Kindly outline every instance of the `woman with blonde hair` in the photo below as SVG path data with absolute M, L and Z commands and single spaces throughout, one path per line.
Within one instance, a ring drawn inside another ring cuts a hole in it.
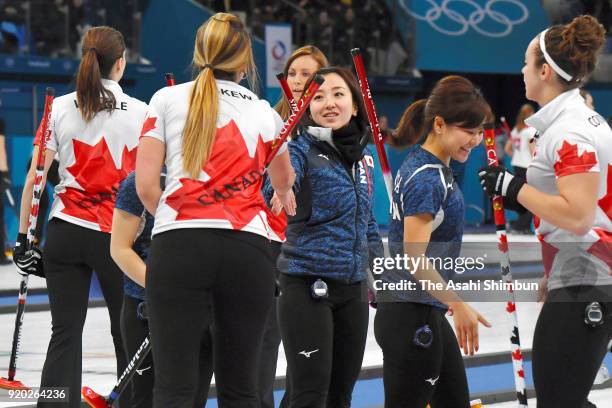
M 138 194 L 145 207 L 155 218 L 146 277 L 146 296 L 155 370 L 154 407 L 193 407 L 199 376 L 198 358 L 201 341 L 212 322 L 213 328 L 214 368 L 218 399 L 220 407 L 258 407 L 257 368 L 266 319 L 274 298 L 274 275 L 269 250 L 269 228 L 263 198 L 260 192 L 266 158 L 282 126 L 282 120 L 269 104 L 239 84 L 245 73 L 252 85 L 256 75 L 250 37 L 240 20 L 231 14 L 217 13 L 204 22 L 196 34 L 193 63 L 199 72 L 194 81 L 159 90 L 150 101 L 149 115 L 143 127 L 136 166 L 136 186 Z M 296 209 L 288 193 L 295 177 L 284 145 L 267 168 L 267 174 L 286 211 L 292 215 Z M 166 187 L 162 194 L 160 175 L 164 160 L 167 168 Z
M 304 86 L 318 69 L 328 67 L 329 63 L 327 58 L 320 49 L 312 45 L 306 45 L 299 48 L 292 53 L 285 64 L 283 72 L 296 103 L 298 102 L 302 95 L 304 90 Z M 276 110 L 285 121 L 291 113 L 291 108 L 285 94 L 277 103 L 275 107 Z

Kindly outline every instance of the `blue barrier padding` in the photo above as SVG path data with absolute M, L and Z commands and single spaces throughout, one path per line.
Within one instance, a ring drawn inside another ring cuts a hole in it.
M 32 154 L 33 145 L 32 144 L 34 137 L 31 135 L 15 135 L 9 134 L 6 140 L 7 157 L 9 158 L 11 166 L 11 177 L 13 186 L 18 187 L 22 187 L 24 184 L 27 171 L 26 165 Z
M 373 183 L 374 187 L 374 202 L 373 213 L 377 223 L 384 226 L 388 225 L 390 220 L 390 204 L 385 185 L 378 155 L 374 144 L 369 144 L 368 149 L 372 154 L 374 161 Z
M 483 212 L 486 219 L 490 213 L 490 201 L 480 186 L 479 179 L 477 175 L 478 171 L 486 162 L 486 157 L 484 145 L 480 145 L 472 149 L 470 156 L 466 162 L 463 171 L 463 182 L 461 188 L 464 196 L 466 212 L 465 219 L 466 223 L 471 224 L 481 224 L 483 221 Z
M 48 295 L 39 294 L 41 295 L 28 295 L 26 301 L 26 308 L 28 304 L 49 304 Z M 15 287 L 15 296 L 0 297 L 0 306 L 8 306 L 15 305 L 15 309 L 17 307 L 17 303 L 18 297 L 17 295 L 19 290 L 18 287 Z

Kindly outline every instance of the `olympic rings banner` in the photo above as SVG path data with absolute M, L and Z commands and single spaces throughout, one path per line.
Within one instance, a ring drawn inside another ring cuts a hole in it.
M 266 70 L 266 86 L 269 88 L 279 88 L 280 86 L 275 74 L 283 71 L 286 62 L 292 52 L 291 45 L 292 28 L 290 24 L 267 24 L 265 28 Z
M 525 50 L 533 37 L 548 26 L 548 19 L 538 0 L 398 0 L 399 7 L 404 11 L 404 15 L 415 22 L 416 30 L 416 65 L 418 69 L 472 72 L 519 73 L 523 63 Z

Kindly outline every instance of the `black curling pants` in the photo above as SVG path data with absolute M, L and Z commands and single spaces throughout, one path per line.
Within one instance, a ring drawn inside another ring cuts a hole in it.
M 125 295 L 121 315 L 121 331 L 128 361 L 130 361 L 141 346 L 146 336 L 149 336 L 149 329 L 147 321 L 138 316 L 137 309 L 142 300 Z M 128 387 L 131 389 L 131 408 L 150 408 L 153 403 L 154 367 L 152 353 L 149 353 L 132 378 Z M 205 407 L 213 371 L 212 364 L 212 338 L 210 333 L 203 336 L 200 355 L 200 379 L 193 408 L 200 408 Z
M 277 316 L 276 297 L 273 302 L 267 318 L 263 342 L 262 351 L 260 357 L 258 374 L 259 382 L 259 392 L 261 408 L 274 408 L 274 398 L 273 394 L 278 356 L 278 351 L 281 341 L 279 328 L 277 320 Z M 281 243 L 272 241 L 270 245 L 274 274 L 275 278 L 278 279 L 279 273 L 276 267 L 276 260 L 280 253 Z
M 550 291 L 539 315 L 534 334 L 533 345 L 533 374 L 538 408 L 570 408 L 583 407 L 593 384 L 594 379 L 607 351 L 607 346 L 612 334 L 612 309 L 611 288 L 602 289 L 595 287 L 577 286 L 568 288 L 556 289 Z M 591 327 L 585 324 L 585 310 L 590 301 L 601 300 L 604 307 L 605 323 L 598 327 Z
M 343 408 L 350 407 L 352 392 L 360 372 L 365 348 L 368 324 L 368 307 L 365 281 L 353 284 L 343 284 L 328 280 L 329 298 L 316 300 L 310 295 L 310 287 L 317 278 L 296 277 L 281 273 L 280 280 L 281 293 L 278 304 L 278 316 L 288 367 L 288 376 L 290 395 L 283 398 L 284 403 L 288 402 L 290 408 Z
M 196 396 L 200 373 L 199 364 L 202 338 L 207 335 L 211 322 L 213 327 L 213 361 L 219 407 L 244 408 L 259 408 L 257 371 L 267 316 L 274 300 L 274 276 L 268 240 L 261 236 L 247 232 L 211 229 L 176 229 L 157 234 L 153 239 L 147 264 L 146 293 L 155 370 L 155 380 L 153 408 L 192 408 Z
M 379 302 L 375 322 L 375 337 L 383 352 L 383 377 L 385 393 L 385 408 L 421 408 L 429 404 L 434 408 L 470 408 L 468 385 L 463 361 L 456 337 L 442 309 L 423 304 L 407 302 Z M 425 325 L 429 326 L 433 334 L 432 344 L 427 348 L 416 345 L 413 341 L 416 331 Z
M 43 253 L 43 259 L 52 320 L 52 333 L 41 377 L 41 387 L 69 387 L 69 395 L 70 403 L 39 402 L 37 406 L 46 408 L 57 407 L 71 407 L 76 408 L 81 406 L 82 338 L 83 328 L 87 312 L 92 271 L 95 270 L 109 311 L 112 335 L 117 363 L 117 375 L 123 371 L 127 364 L 120 332 L 120 317 L 123 295 L 123 273 L 110 257 L 110 234 L 85 228 L 57 219 L 49 221 L 47 238 Z M 125 392 L 118 401 L 122 407 L 130 407 L 130 392 Z
M 131 361 L 135 353 L 139 349 L 148 333 L 148 325 L 146 320 L 140 319 L 137 315 L 137 307 L 142 300 L 124 294 L 123 306 L 121 312 L 121 330 L 127 361 Z M 152 393 L 154 381 L 153 368 L 153 363 L 151 353 L 148 355 L 137 369 L 126 390 L 131 390 L 132 399 L 131 408 L 140 408 L 151 407 L 152 403 Z

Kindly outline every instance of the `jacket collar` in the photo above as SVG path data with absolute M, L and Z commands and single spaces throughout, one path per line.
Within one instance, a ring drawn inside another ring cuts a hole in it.
M 573 106 L 577 103 L 584 104 L 584 101 L 579 93 L 579 89 L 572 89 L 561 94 L 545 105 L 537 112 L 525 120 L 525 123 L 534 128 L 540 133 L 545 132 L 551 125 L 569 106 Z
M 102 78 L 101 81 L 102 85 L 106 88 L 112 91 L 114 92 L 112 93 L 118 92 L 122 92 L 122 89 L 120 85 L 115 81 L 110 79 Z
M 307 131 L 315 140 L 325 142 L 335 149 L 337 150 L 333 142 L 332 137 L 332 129 L 330 128 L 318 127 L 310 126 L 307 127 Z

